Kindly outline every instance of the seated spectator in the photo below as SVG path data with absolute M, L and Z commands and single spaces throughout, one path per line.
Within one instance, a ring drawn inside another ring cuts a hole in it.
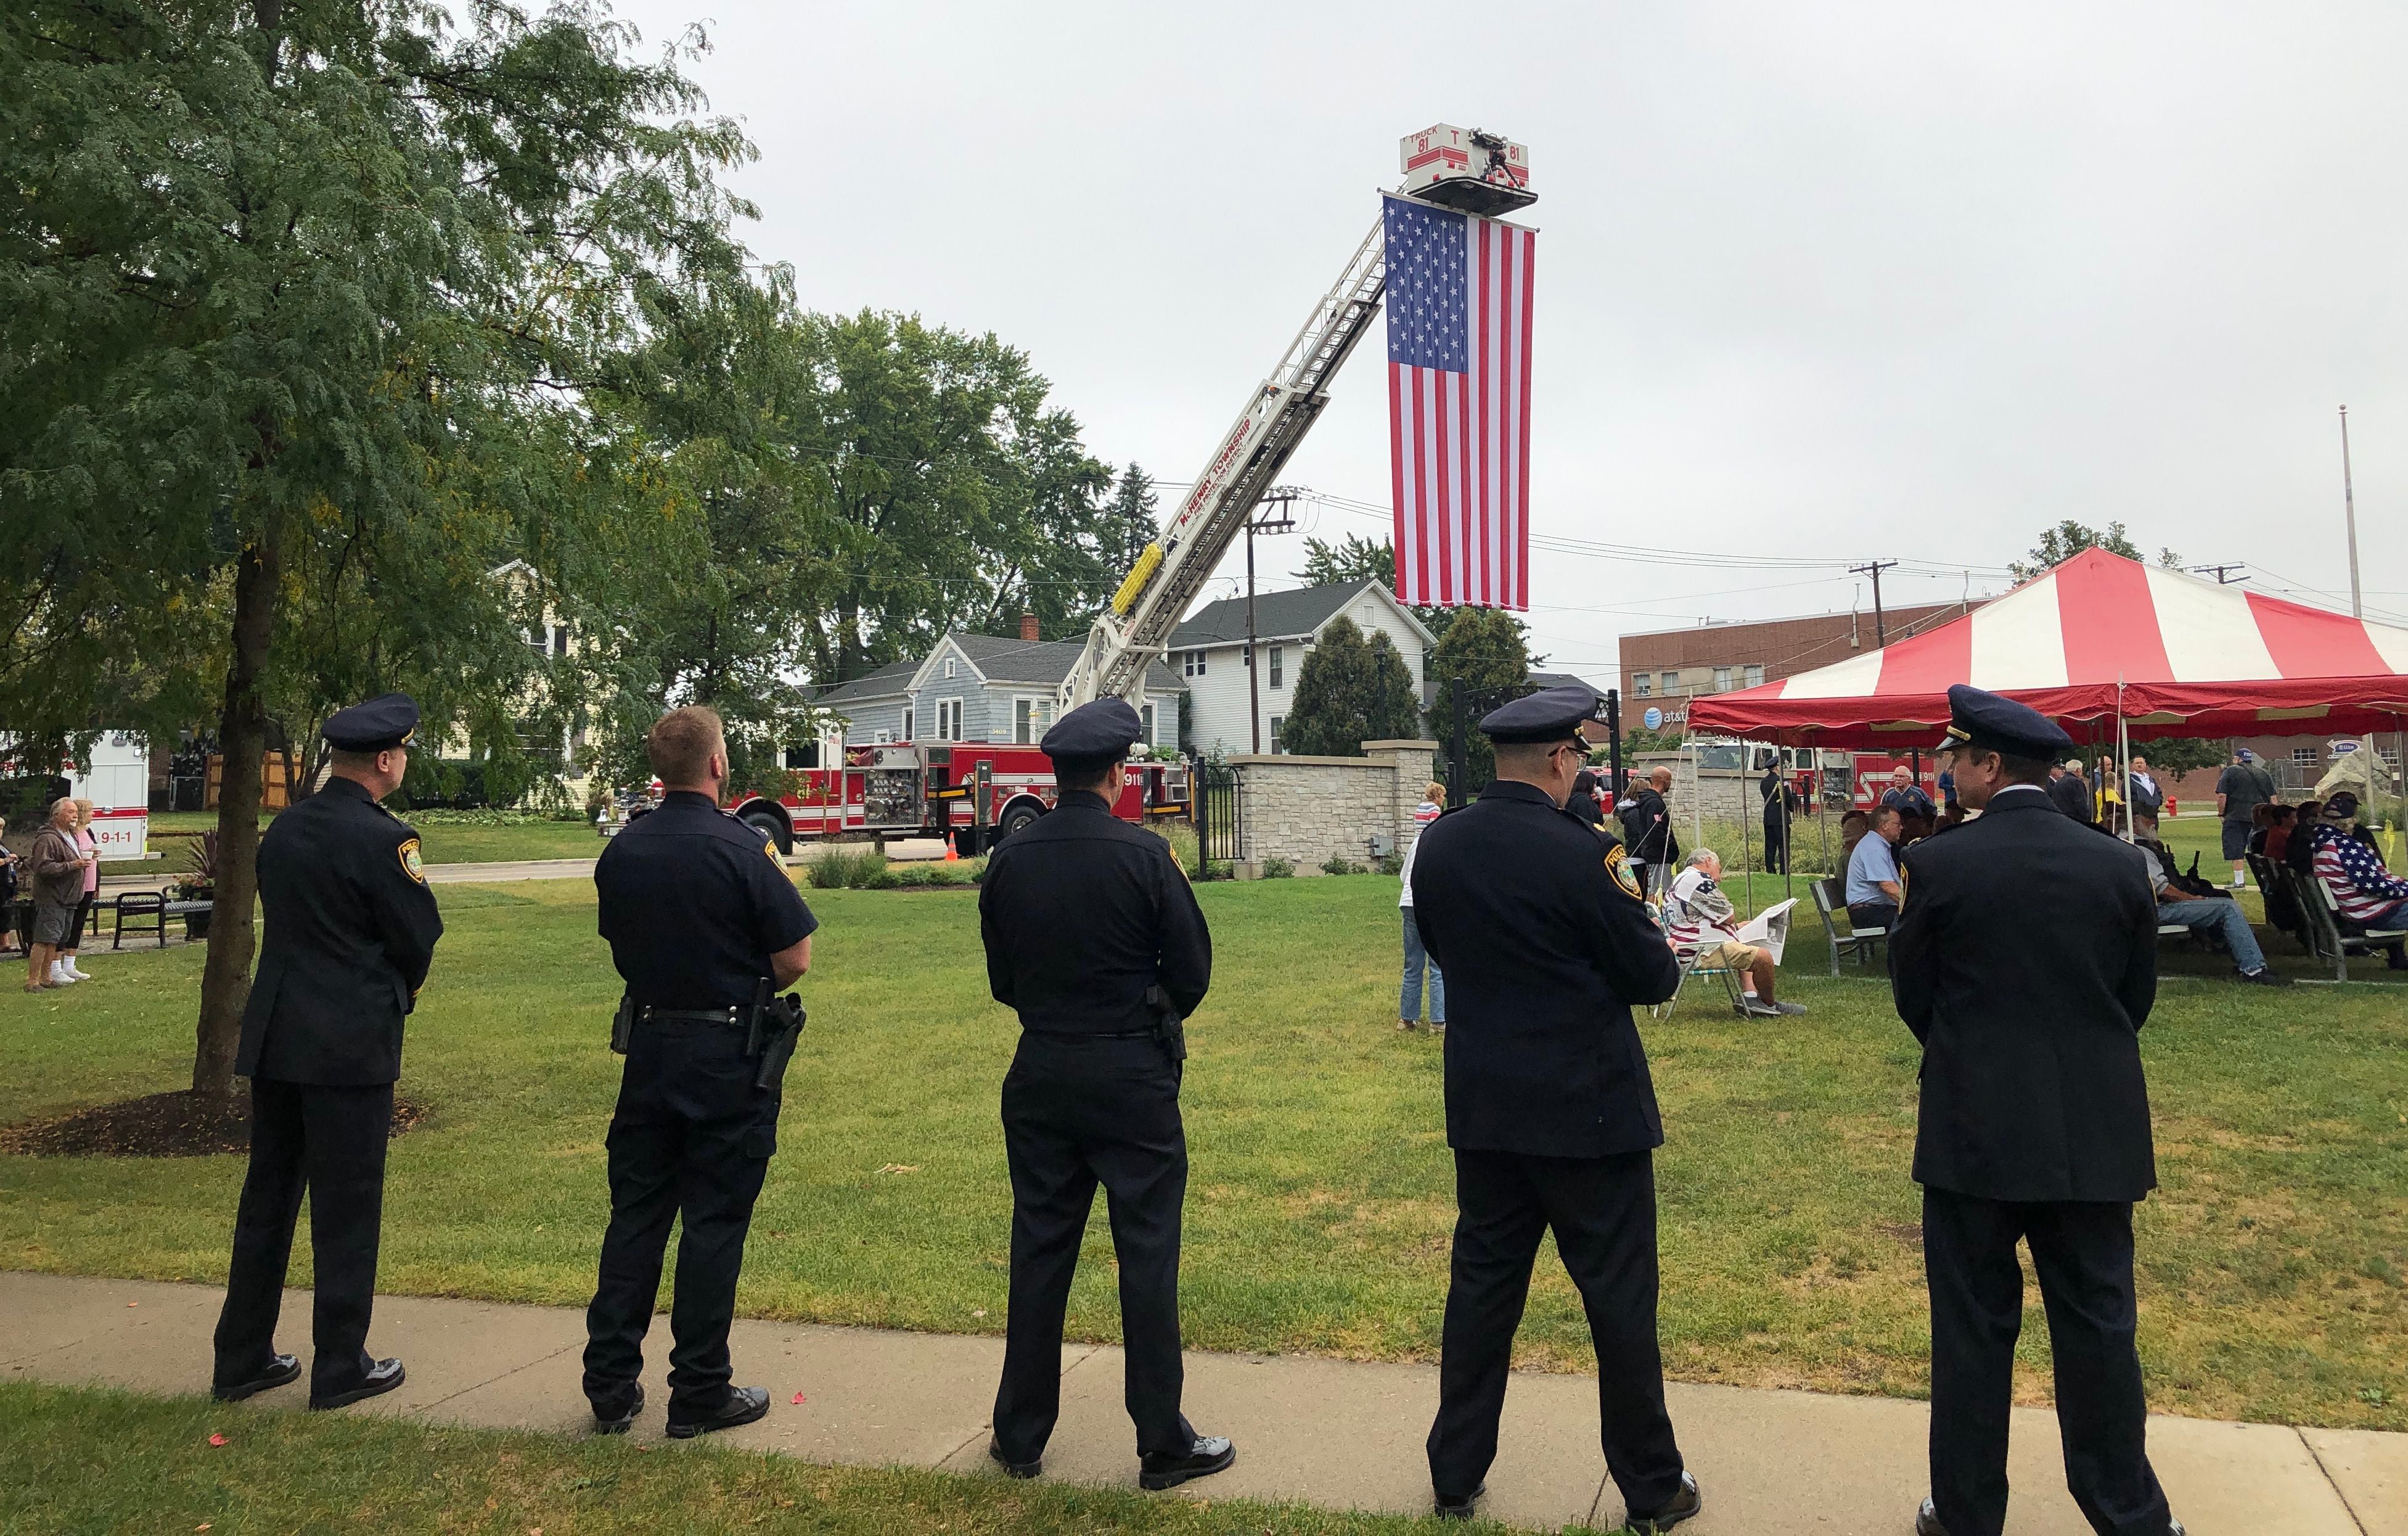
M 1866 811 L 1852 809 L 1843 813 L 1840 822 L 1841 840 L 1840 867 L 1843 871 L 1858 843 L 1868 835 L 1870 828 L 1870 817 Z
M 2281 858 L 2285 866 L 2295 875 L 2304 880 L 2312 877 L 2315 832 L 2323 807 L 2323 802 L 2311 799 L 2297 808 L 2294 827 L 2285 843 Z
M 2258 805 L 2252 814 L 2258 829 L 2253 831 L 2247 850 L 2272 864 L 2283 864 L 2296 819 L 2298 808 L 2278 804 Z M 2267 926 L 2296 935 L 2304 934 L 2304 925 L 2289 886 L 2278 881 L 2261 888 Z
M 2271 971 L 2242 907 L 2226 893 L 2211 891 L 2201 896 L 2185 890 L 2173 866 L 2173 855 L 2159 839 L 2157 819 L 2136 807 L 2134 816 L 2135 842 L 2143 856 L 2161 923 L 2185 925 L 2198 934 L 2217 936 L 2232 957 L 2243 981 L 2254 984 L 2279 987 L 2292 985 L 2290 980 Z
M 2378 930 L 2408 928 L 2408 881 L 2390 875 L 2375 847 L 2353 833 L 2359 804 L 2354 792 L 2339 791 L 2323 805 L 2319 820 L 2304 839 L 2312 848 L 2312 874 L 2330 891 L 2340 911 L 2338 926 L 2345 936 Z M 2386 945 L 2387 965 L 2394 969 L 2408 969 L 2408 951 L 2401 940 Z
M 1852 927 L 1856 930 L 1878 929 L 1886 931 L 1895 925 L 1903 894 L 1894 851 L 1901 834 L 1901 817 L 1899 811 L 1886 805 L 1872 812 L 1869 831 L 1849 854 L 1843 894 Z
M 2050 781 L 2047 791 L 2053 802 L 2068 816 L 2087 825 L 2095 825 L 2097 820 L 2096 805 L 2080 759 L 2071 759 L 2061 765 L 2052 765 Z
M 1930 797 L 1914 781 L 1913 771 L 1907 766 L 1899 766 L 1893 768 L 1890 787 L 1881 796 L 1880 806 L 1899 810 L 1902 814 L 1921 816 L 1928 823 L 1937 816 L 1937 809 Z
M 1741 943 L 1733 935 L 1737 923 L 1734 906 L 1717 884 L 1723 868 L 1717 854 L 1701 848 L 1692 853 L 1668 890 L 1665 911 L 1668 938 L 1677 950 L 1696 952 L 1702 963 L 1727 966 L 1743 973 L 1742 986 L 1745 1011 L 1755 1017 L 1802 1015 L 1806 1011 L 1800 1004 L 1777 1002 L 1773 997 L 1775 965 L 1770 951 Z

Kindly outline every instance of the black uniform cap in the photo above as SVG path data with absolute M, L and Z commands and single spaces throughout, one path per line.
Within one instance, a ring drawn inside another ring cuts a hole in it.
M 1938 749 L 1992 751 L 2014 757 L 2055 760 L 2075 744 L 2070 735 L 2044 715 L 2024 704 L 1967 684 L 1956 684 L 1947 689 L 1952 719 Z
M 1482 718 L 1478 728 L 1498 744 L 1533 744 L 1584 739 L 1580 735 L 1581 723 L 1594 717 L 1598 705 L 1598 695 L 1586 686 L 1567 684 L 1551 687 L 1503 705 Z
M 378 752 L 408 744 L 421 719 L 420 711 L 414 700 L 405 694 L 393 693 L 338 711 L 327 718 L 321 734 L 333 749 L 352 752 Z
M 1061 716 L 1041 739 L 1040 747 L 1058 768 L 1077 773 L 1096 771 L 1123 759 L 1144 732 L 1139 712 L 1124 699 L 1110 696 L 1080 706 Z

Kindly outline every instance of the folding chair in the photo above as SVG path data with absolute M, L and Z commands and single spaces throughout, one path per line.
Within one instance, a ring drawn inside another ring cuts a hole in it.
M 1650 1008 L 1651 1016 L 1657 1021 L 1670 1019 L 1683 993 L 1694 976 L 1712 976 L 1719 979 L 1733 1012 L 1742 1017 L 1747 1016 L 1740 972 L 1727 965 L 1711 960 L 1710 956 L 1721 949 L 1724 940 L 1716 940 L 1704 945 L 1676 945 L 1673 950 L 1681 967 L 1680 978 L 1672 997 Z
M 1855 957 L 1861 966 L 1875 948 L 1885 941 L 1886 928 L 1857 929 L 1847 916 L 1842 896 L 1844 887 L 1841 879 L 1834 877 L 1811 882 L 1810 891 L 1830 944 L 1831 976 L 1841 977 L 1841 960 L 1843 953 Z M 1842 933 L 1839 926 L 1845 921 L 1849 931 Z
M 2351 924 L 2352 932 L 2344 932 L 2337 898 L 2323 879 L 2313 875 L 2296 883 L 2312 889 L 2303 893 L 2300 903 L 2310 933 L 2312 949 L 2317 957 L 2333 963 L 2336 982 L 2348 981 L 2347 960 L 2350 956 L 2370 955 L 2408 939 L 2408 929 L 2369 929 Z
M 137 893 L 121 893 L 115 899 L 115 928 L 111 949 L 120 949 L 132 921 L 134 933 L 156 933 L 159 947 L 164 948 L 166 940 L 165 896 L 159 892 Z

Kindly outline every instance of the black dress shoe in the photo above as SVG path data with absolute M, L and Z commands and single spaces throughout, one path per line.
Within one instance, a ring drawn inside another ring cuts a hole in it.
M 1698 1514 L 1702 1506 L 1701 1491 L 1694 1476 L 1684 1471 L 1682 1474 L 1680 1488 L 1669 1502 L 1656 1511 L 1644 1513 L 1629 1512 L 1625 1522 L 1631 1530 L 1644 1536 L 1656 1536 Z
M 1186 1453 L 1148 1453 L 1140 1457 L 1140 1487 L 1150 1491 L 1160 1491 L 1227 1469 L 1236 1459 L 1233 1442 L 1223 1437 L 1197 1436 Z
M 2240 980 L 2247 984 L 2273 987 L 2288 987 L 2294 984 L 2291 978 L 2272 972 L 2270 968 L 2262 968 L 2257 971 L 2240 973 Z
M 1469 1520 L 1474 1517 L 1476 1501 L 1486 1493 L 1484 1482 L 1469 1495 L 1457 1496 L 1436 1494 L 1434 1498 L 1434 1515 L 1442 1520 Z
M 768 1392 L 763 1387 L 731 1387 L 729 1397 L 718 1412 L 698 1419 L 680 1420 L 673 1413 L 665 1428 L 669 1438 L 687 1439 L 754 1422 L 766 1416 L 768 1406 Z
M 401 1385 L 406 1378 L 406 1369 L 398 1358 L 388 1357 L 375 1361 L 361 1384 L 347 1390 L 322 1397 L 313 1396 L 308 1406 L 313 1410 L 329 1410 L 340 1408 L 390 1391 Z
M 1921 1503 L 1915 1518 L 1914 1529 L 1917 1536 L 1947 1536 L 1946 1529 L 1939 1519 L 1933 1500 L 1928 1497 Z
M 645 1405 L 645 1397 L 642 1385 L 638 1383 L 634 1385 L 632 1399 L 624 1411 L 614 1415 L 607 1414 L 597 1406 L 595 1411 L 595 1433 L 602 1435 L 625 1434 Z
M 1008 1458 L 997 1442 L 991 1439 L 987 1451 L 989 1457 L 1009 1477 L 1024 1480 L 1039 1477 L 1042 1470 L 1041 1458 L 1020 1462 L 1015 1462 Z
M 301 1375 L 302 1366 L 296 1356 L 280 1354 L 271 1356 L 267 1364 L 248 1379 L 233 1383 L 213 1385 L 211 1391 L 214 1399 L 225 1402 L 241 1401 L 261 1392 L 290 1384 Z

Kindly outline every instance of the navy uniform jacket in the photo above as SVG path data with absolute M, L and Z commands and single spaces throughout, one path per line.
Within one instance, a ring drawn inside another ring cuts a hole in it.
M 1924 1047 L 1914 1179 L 1928 1186 L 2000 1201 L 2135 1201 L 2156 1185 L 2148 1104 L 2137 1035 L 2155 999 L 2157 910 L 2141 852 L 2064 815 L 2037 785 L 1999 794 L 1982 816 L 1908 848 L 1902 859 L 1906 900 L 1888 940 L 1896 1008 Z
M 405 1018 L 425 979 L 442 924 L 423 873 L 418 836 L 352 780 L 331 777 L 322 788 L 275 817 L 262 839 L 256 864 L 265 927 L 263 954 L 245 1010 L 236 1069 L 242 1076 L 319 1085 L 371 1085 L 394 1082 L 399 1074 Z
M 1497 780 L 1472 804 L 1440 818 L 1422 833 L 1412 877 L 1413 911 L 1423 941 L 1446 978 L 1448 1026 L 1444 1048 L 1448 1141 L 1454 1148 L 1590 1157 L 1650 1149 L 1663 1143 L 1660 1117 L 1631 1007 L 1668 999 L 1679 983 L 1679 965 L 1624 869 L 1620 844 L 1560 810 L 1536 785 Z
M 629 824 L 606 848 L 595 867 L 599 934 L 609 942 L 628 994 L 637 1005 L 697 1012 L 752 1003 L 759 979 L 771 978 L 771 956 L 815 932 L 817 923 L 778 858 L 775 843 L 758 829 L 720 811 L 708 796 L 687 790 L 667 793 L 659 808 Z
M 1211 936 L 1189 884 L 1164 839 L 1118 819 L 1099 795 L 1073 790 L 1062 795 L 1056 809 L 1002 843 L 990 858 L 978 900 L 992 994 L 1033 1031 L 1074 1035 L 1126 1034 L 1148 1029 L 1156 1021 L 1143 1004 L 1146 990 L 1159 983 L 1182 1017 L 1193 1012 L 1208 991 L 1211 972 Z

